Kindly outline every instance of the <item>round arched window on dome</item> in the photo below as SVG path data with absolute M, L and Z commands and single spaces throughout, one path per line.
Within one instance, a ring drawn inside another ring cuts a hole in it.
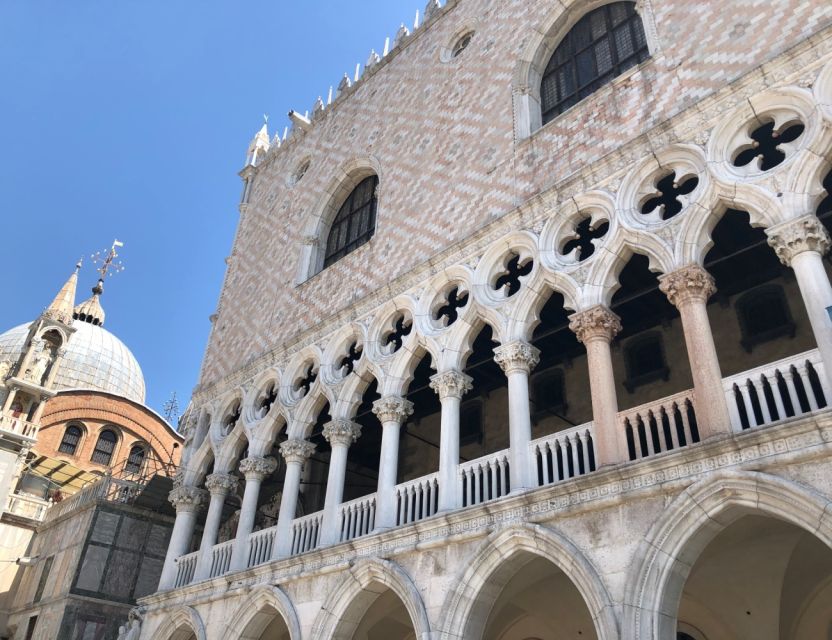
M 109 465 L 111 461 L 114 452 L 117 439 L 115 432 L 109 429 L 103 429 L 100 433 L 90 460 L 96 464 Z
M 324 269 L 369 241 L 373 236 L 375 228 L 377 204 L 376 191 L 379 181 L 377 175 L 372 175 L 361 181 L 353 190 L 341 206 L 329 230 L 324 263 Z
M 69 455 L 75 455 L 83 433 L 81 428 L 75 425 L 68 425 L 65 431 L 58 450 L 61 453 Z
M 142 445 L 134 445 L 130 450 L 128 458 L 125 464 L 125 472 L 129 474 L 133 474 L 137 475 L 141 473 L 143 468 L 146 455 L 146 448 Z
M 543 124 L 547 123 L 628 69 L 649 58 L 649 51 L 642 21 L 635 9 L 635 2 L 623 1 L 604 5 L 584 15 L 561 41 L 551 57 L 543 74 L 540 92 Z

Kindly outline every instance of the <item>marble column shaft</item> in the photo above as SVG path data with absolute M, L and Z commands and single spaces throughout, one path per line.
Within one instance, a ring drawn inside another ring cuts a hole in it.
M 452 370 L 436 374 L 430 378 L 430 386 L 439 396 L 441 402 L 439 484 L 438 512 L 458 509 L 461 505 L 460 485 L 458 473 L 460 449 L 459 438 L 461 397 L 472 388 L 472 378 L 459 371 Z

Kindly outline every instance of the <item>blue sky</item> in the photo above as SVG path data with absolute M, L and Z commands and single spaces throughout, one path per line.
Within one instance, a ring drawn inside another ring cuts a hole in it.
M 315 99 L 367 58 L 372 47 L 379 51 L 403 21 L 411 25 L 419 4 L 409 0 L 270 2 L 262 0 L 1 0 L 0 9 L 0 214 L 2 225 L 3 303 L 0 307 L 0 332 L 35 318 L 66 279 L 80 255 L 86 257 L 77 297 L 85 299 L 97 279 L 88 255 L 108 248 L 115 237 L 126 243 L 120 254 L 127 269 L 107 281 L 103 304 L 107 314 L 105 326 L 128 345 L 143 367 L 148 389 L 147 403 L 158 411 L 175 390 L 183 410 L 196 380 L 209 329 L 208 318 L 215 308 L 238 217 L 239 177 L 247 145 L 268 112 L 272 130 L 287 125 L 287 110 L 310 111 Z

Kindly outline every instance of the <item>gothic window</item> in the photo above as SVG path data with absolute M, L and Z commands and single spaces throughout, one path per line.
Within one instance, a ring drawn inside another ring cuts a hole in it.
M 468 46 L 473 38 L 474 32 L 470 31 L 460 37 L 453 47 L 451 57 L 454 58 L 458 57 Z
M 588 13 L 579 20 L 557 47 L 544 72 L 540 90 L 543 124 L 547 123 L 628 69 L 650 57 L 642 21 L 635 10 L 635 2 L 615 2 L 603 6 Z
M 479 400 L 472 400 L 463 404 L 460 408 L 460 427 L 459 436 L 461 445 L 471 444 L 476 443 L 481 444 L 483 439 L 483 403 Z
M 624 349 L 625 365 L 628 378 L 624 382 L 625 387 L 631 394 L 638 387 L 661 379 L 665 381 L 669 379 L 669 370 L 664 353 L 661 334 L 656 332 L 639 336 L 630 340 L 626 345 Z
M 742 335 L 741 343 L 745 350 L 750 353 L 754 346 L 777 338 L 786 335 L 793 338 L 797 327 L 793 321 L 783 289 L 776 285 L 770 285 L 757 288 L 745 294 L 737 300 L 736 307 Z
M 75 455 L 79 443 L 82 436 L 82 429 L 75 425 L 69 425 L 66 429 L 59 447 L 58 452 L 70 455 Z
M 661 220 L 668 220 L 681 212 L 685 205 L 683 197 L 692 193 L 700 183 L 697 176 L 687 176 L 677 177 L 677 172 L 673 171 L 657 181 L 655 185 L 655 195 L 647 199 L 641 206 L 641 214 L 648 215 L 657 210 Z
M 373 175 L 360 182 L 346 199 L 339 210 L 331 226 L 328 237 L 324 262 L 324 269 L 369 241 L 374 234 L 376 217 L 377 203 L 376 192 L 378 184 L 378 177 Z
M 100 433 L 91 458 L 91 461 L 98 464 L 106 465 L 110 464 L 117 440 L 116 434 L 111 429 L 103 429 Z
M 146 452 L 145 446 L 140 445 L 134 445 L 130 450 L 128 459 L 125 465 L 125 472 L 129 474 L 140 474 L 143 468 Z
M 568 409 L 565 399 L 565 393 L 564 376 L 561 368 L 545 370 L 535 374 L 532 379 L 532 398 L 533 416 L 535 420 L 544 419 L 551 416 L 562 417 L 566 414 Z

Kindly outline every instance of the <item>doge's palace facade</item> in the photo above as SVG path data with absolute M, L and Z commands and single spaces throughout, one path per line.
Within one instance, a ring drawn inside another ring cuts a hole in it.
M 640 0 L 636 2 L 431 0 L 420 24 L 399 30 L 384 56 L 372 54 L 359 77 L 344 78 L 332 100 L 316 102 L 309 117 L 293 112 L 290 135 L 270 138 L 264 126 L 248 150 L 238 231 L 188 421 L 182 468 L 171 498 L 177 517 L 158 593 L 142 600 L 124 637 L 160 640 L 386 638 L 611 639 L 832 638 L 832 318 L 829 259 L 832 210 L 832 6 L 824 0 Z

